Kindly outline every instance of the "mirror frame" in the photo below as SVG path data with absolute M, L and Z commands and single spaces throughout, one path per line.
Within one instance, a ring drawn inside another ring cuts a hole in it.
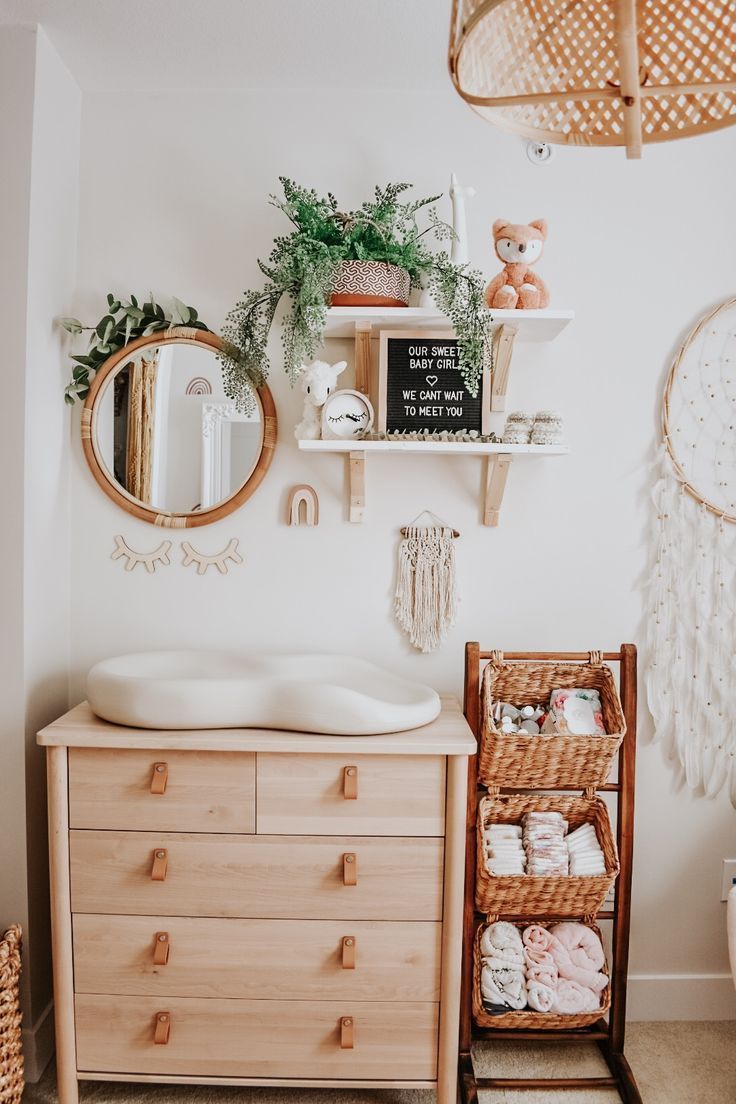
M 178 326 L 136 339 L 109 356 L 96 373 L 83 407 L 81 421 L 81 437 L 83 452 L 96 482 L 109 498 L 129 514 L 160 527 L 178 529 L 194 528 L 213 523 L 235 511 L 251 497 L 260 485 L 272 461 L 277 439 L 277 420 L 274 402 L 269 386 L 265 383 L 255 391 L 263 423 L 263 437 L 259 457 L 246 482 L 229 498 L 207 509 L 189 514 L 160 511 L 128 496 L 111 478 L 97 451 L 95 441 L 95 402 L 104 384 L 121 364 L 130 358 L 131 354 L 142 348 L 174 343 L 206 346 L 218 353 L 223 352 L 223 342 L 220 336 L 214 333 L 189 327 Z

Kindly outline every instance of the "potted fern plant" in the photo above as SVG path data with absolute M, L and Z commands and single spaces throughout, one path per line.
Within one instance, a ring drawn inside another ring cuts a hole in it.
M 329 305 L 407 305 L 411 287 L 427 286 L 438 308 L 447 316 L 458 338 L 460 370 L 470 394 L 477 395 L 484 363 L 491 358 L 490 316 L 484 301 L 484 281 L 479 271 L 452 262 L 441 244 L 455 235 L 451 227 L 440 219 L 435 205 L 442 195 L 411 201 L 405 197 L 410 184 L 397 183 L 375 188 L 372 198 L 355 211 L 342 212 L 333 194 L 323 197 L 281 176 L 283 197 L 271 196 L 270 201 L 292 223 L 291 233 L 276 238 L 269 260 L 257 262 L 267 282 L 260 288 L 246 292 L 227 317 L 223 335 L 226 342 L 223 371 L 226 394 L 241 406 L 248 406 L 253 387 L 259 385 L 268 373 L 267 342 L 277 308 L 284 296 L 290 304 L 284 319 L 282 339 L 288 376 L 294 381 L 301 362 L 315 356 L 322 342 Z M 429 247 L 432 240 L 441 245 L 437 250 Z

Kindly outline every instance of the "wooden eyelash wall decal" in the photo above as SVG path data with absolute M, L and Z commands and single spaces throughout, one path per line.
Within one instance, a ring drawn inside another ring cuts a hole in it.
M 319 501 L 316 491 L 310 485 L 302 484 L 293 487 L 289 496 L 287 516 L 287 523 L 291 526 L 302 524 L 300 517 L 300 507 L 304 502 L 304 523 L 308 526 L 317 526 L 319 522 Z
M 208 568 L 214 565 L 221 574 L 228 574 L 228 560 L 237 565 L 242 563 L 243 559 L 238 550 L 238 540 L 233 537 L 222 552 L 214 555 L 205 555 L 196 551 L 188 541 L 183 541 L 181 547 L 184 554 L 183 565 L 188 566 L 193 563 L 197 564 L 197 574 L 204 575 Z
M 158 548 L 149 553 L 141 553 L 134 550 L 129 547 L 122 536 L 118 535 L 115 539 L 116 547 L 110 556 L 114 561 L 127 556 L 126 571 L 131 571 L 140 563 L 144 564 L 147 572 L 151 574 L 155 572 L 157 562 L 166 567 L 170 564 L 169 553 L 171 546 L 171 541 L 166 540 L 161 543 Z

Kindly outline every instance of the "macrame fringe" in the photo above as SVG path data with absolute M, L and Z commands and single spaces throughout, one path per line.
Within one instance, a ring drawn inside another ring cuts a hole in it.
M 402 629 L 408 634 L 411 644 L 424 653 L 436 650 L 444 639 L 447 629 L 454 621 L 456 612 L 455 559 L 452 529 L 447 527 L 408 527 L 399 548 L 398 574 L 395 601 L 396 617 Z
M 656 736 L 681 764 L 688 785 L 712 798 L 727 784 L 732 804 L 736 807 L 736 611 L 733 598 L 736 592 L 736 529 L 690 496 L 677 479 L 663 445 L 657 461 L 658 477 L 653 494 L 657 515 L 657 541 L 647 591 L 647 659 L 645 675 L 649 707 L 654 719 Z

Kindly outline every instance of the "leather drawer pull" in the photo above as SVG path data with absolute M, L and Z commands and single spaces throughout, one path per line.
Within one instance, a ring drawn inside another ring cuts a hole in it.
M 156 1012 L 155 1018 L 154 1043 L 158 1045 L 165 1045 L 169 1042 L 171 1023 L 171 1017 L 169 1012 Z
M 158 795 L 163 795 L 166 791 L 168 776 L 168 764 L 164 762 L 158 762 L 153 765 L 152 776 L 150 790 L 151 794 Z
M 166 877 L 168 861 L 168 851 L 165 849 L 156 849 L 153 853 L 153 860 L 151 872 L 151 879 L 154 881 L 164 881 Z
M 358 766 L 351 765 L 344 768 L 343 777 L 343 795 L 345 800 L 356 800 L 358 796 Z
M 345 886 L 353 886 L 357 885 L 357 857 L 355 853 L 345 853 L 343 856 L 343 882 Z
M 354 1031 L 354 1021 L 352 1017 L 343 1017 L 340 1022 L 340 1045 L 342 1049 L 354 1049 L 355 1044 Z
M 342 969 L 356 969 L 356 940 L 354 936 L 345 936 L 342 941 Z
M 153 961 L 154 965 L 166 965 L 169 959 L 170 947 L 169 932 L 156 932 L 155 939 Z

